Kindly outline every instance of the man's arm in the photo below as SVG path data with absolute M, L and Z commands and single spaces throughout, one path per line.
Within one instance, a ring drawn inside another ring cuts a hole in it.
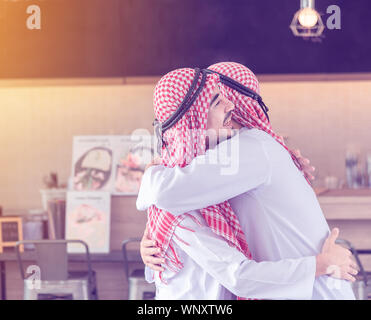
M 137 200 L 137 210 L 145 210 L 152 205 L 170 212 L 175 215 L 221 203 L 238 195 L 253 189 L 269 181 L 270 173 L 270 164 L 262 144 L 255 138 L 242 134 L 238 134 L 229 140 L 221 143 L 213 149 L 207 151 L 205 155 L 197 157 L 187 166 L 183 168 L 178 167 L 168 168 L 161 166 L 150 167 L 144 174 Z
M 311 256 L 294 259 L 285 259 L 277 261 L 270 261 L 258 262 L 248 259 L 236 249 L 229 246 L 228 243 L 211 231 L 199 214 L 194 214 L 202 223 L 202 227 L 191 219 L 185 218 L 181 225 L 195 231 L 194 232 L 181 228 L 176 228 L 174 240 L 181 249 L 202 268 L 226 288 L 237 296 L 249 298 L 266 299 L 311 299 L 315 276 L 327 275 L 327 268 L 331 265 L 339 265 L 339 273 L 343 279 L 354 281 L 354 278 L 348 273 L 356 271 L 350 269 L 349 250 L 334 244 L 339 230 L 333 232 L 326 242 L 324 251 L 316 257 Z

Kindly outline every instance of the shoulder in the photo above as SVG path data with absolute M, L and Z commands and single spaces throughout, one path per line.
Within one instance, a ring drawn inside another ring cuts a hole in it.
M 244 139 L 248 139 L 255 140 L 262 142 L 263 141 L 270 140 L 272 137 L 266 132 L 262 130 L 254 128 L 253 129 L 249 129 L 245 127 L 240 129 L 238 134 Z
M 268 140 L 269 142 L 269 139 L 270 135 L 269 135 L 265 132 L 261 130 L 256 129 L 252 129 L 242 128 L 234 138 L 238 139 L 238 143 L 240 144 L 240 149 L 244 152 L 250 153 L 257 152 L 257 154 L 264 153 L 262 154 L 266 155 L 265 145 Z

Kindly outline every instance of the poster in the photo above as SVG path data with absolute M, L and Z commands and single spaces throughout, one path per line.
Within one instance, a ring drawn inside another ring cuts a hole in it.
M 66 224 L 66 230 L 65 234 L 66 239 L 79 239 L 85 241 L 88 245 L 91 253 L 110 253 L 110 213 L 111 203 L 110 198 L 111 196 L 109 192 L 94 192 L 72 191 L 67 193 Z M 76 244 L 68 244 L 68 253 L 84 253 L 85 249 L 82 245 Z
M 113 175 L 113 168 L 112 164 L 113 156 L 113 138 L 109 136 L 75 136 L 73 140 L 73 149 L 72 170 L 73 184 L 72 189 L 78 191 L 112 191 Z
M 152 161 L 155 155 L 155 140 L 153 135 L 136 133 L 131 135 L 109 136 L 75 136 L 73 141 L 72 177 L 67 197 L 66 220 L 66 239 L 80 239 L 87 242 L 92 253 L 109 253 L 111 195 L 137 195 L 145 169 L 146 165 Z M 83 247 L 76 245 L 69 245 L 69 252 L 83 252 Z
M 146 166 L 155 157 L 155 143 L 154 136 L 147 134 L 139 134 L 112 136 L 75 136 L 73 142 L 72 181 L 72 190 L 77 191 L 107 191 L 116 195 L 137 195 Z
M 134 195 L 138 194 L 142 177 L 144 173 L 146 165 L 151 162 L 154 156 L 154 137 L 149 135 L 133 135 L 129 136 L 119 136 L 117 142 L 115 149 L 115 160 L 114 164 L 115 170 L 115 177 L 113 193 L 115 194 Z

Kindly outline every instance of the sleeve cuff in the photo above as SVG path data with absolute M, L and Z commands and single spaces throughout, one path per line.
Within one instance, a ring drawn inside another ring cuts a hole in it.
M 304 258 L 307 260 L 307 268 L 305 278 L 303 284 L 304 289 L 303 292 L 305 292 L 304 296 L 300 299 L 307 300 L 313 299 L 312 298 L 315 279 L 316 269 L 316 257 L 314 256 Z
M 142 211 L 146 211 L 153 203 L 152 204 L 152 199 L 150 187 L 150 179 L 153 167 L 149 167 L 145 172 L 142 177 L 140 189 L 139 190 L 137 199 L 136 204 L 137 210 Z

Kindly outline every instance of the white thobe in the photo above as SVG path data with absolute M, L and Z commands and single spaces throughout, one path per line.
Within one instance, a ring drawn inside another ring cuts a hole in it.
M 301 173 L 294 164 L 288 152 L 268 134 L 260 130 L 243 128 L 236 136 L 219 144 L 216 148 L 207 151 L 205 155 L 198 157 L 185 167 L 166 168 L 162 166 L 149 167 L 143 178 L 137 202 L 138 210 L 144 210 L 153 204 L 174 214 L 179 214 L 193 210 L 192 215 L 198 214 L 197 210 L 229 199 L 232 207 L 239 219 L 253 257 L 254 261 L 242 260 L 241 254 L 227 245 L 222 245 L 223 241 L 205 227 L 198 229 L 196 225 L 192 225 L 196 232 L 185 232 L 178 227 L 175 234 L 191 244 L 187 246 L 173 238 L 184 262 L 184 267 L 177 275 L 165 270 L 164 278 L 171 279 L 167 285 L 162 284 L 155 272 L 158 299 L 199 299 L 198 291 L 205 298 L 215 299 L 227 297 L 224 287 L 239 296 L 268 299 L 355 299 L 349 282 L 325 276 L 314 278 L 315 268 L 315 257 L 320 251 L 324 241 L 329 234 L 329 229 L 314 192 Z M 187 290 L 180 290 L 182 283 L 187 283 Z M 192 224 L 191 219 L 186 219 L 183 223 Z

